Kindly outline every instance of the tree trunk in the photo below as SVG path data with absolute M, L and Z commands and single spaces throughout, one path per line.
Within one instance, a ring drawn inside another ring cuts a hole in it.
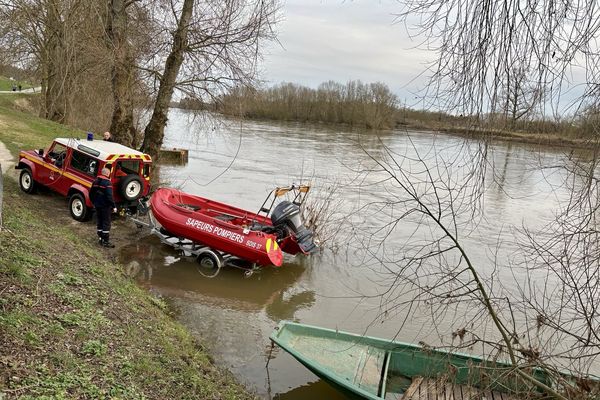
M 46 26 L 47 32 L 46 36 L 47 38 L 46 55 L 45 72 L 46 88 L 45 95 L 45 118 L 61 123 L 65 122 L 67 114 L 65 98 L 65 80 L 61 73 L 61 63 L 69 62 L 62 59 L 63 52 L 62 49 L 64 39 L 62 35 L 62 24 L 59 6 L 55 1 L 51 1 L 47 10 L 47 22 Z
M 158 92 L 152 116 L 150 121 L 146 127 L 142 146 L 142 150 L 151 155 L 154 159 L 158 159 L 160 148 L 162 145 L 169 106 L 174 90 L 178 74 L 183 61 L 184 55 L 186 49 L 189 25 L 193 10 L 194 0 L 185 0 L 183 6 L 180 18 L 174 36 L 172 49 L 165 63 L 164 73 L 161 78 Z
M 132 96 L 134 80 L 134 61 L 131 53 L 130 46 L 127 40 L 127 24 L 128 18 L 125 0 L 111 0 L 109 14 L 107 20 L 107 24 L 108 44 L 111 48 L 113 53 L 112 77 L 113 111 L 111 122 L 110 129 L 115 141 L 128 146 L 132 146 L 135 138 L 135 129 L 133 119 L 133 103 Z
M 516 125 L 517 116 L 519 101 L 519 95 L 520 85 L 519 83 L 515 83 L 514 94 L 512 103 L 511 118 L 511 129 L 514 129 Z
M 44 99 L 44 103 L 40 104 L 38 112 L 38 116 L 41 118 L 46 118 L 46 107 L 45 100 L 47 96 L 47 82 L 46 73 L 47 69 L 45 65 L 47 61 L 48 60 L 44 60 L 40 69 L 42 72 L 43 76 L 41 82 L 41 91 L 42 99 Z

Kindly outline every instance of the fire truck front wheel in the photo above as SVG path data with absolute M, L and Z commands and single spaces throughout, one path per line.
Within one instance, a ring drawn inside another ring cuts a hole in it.
M 37 188 L 36 183 L 33 178 L 32 171 L 28 168 L 24 168 L 21 172 L 19 180 L 20 187 L 22 191 L 26 193 L 31 194 L 35 193 Z

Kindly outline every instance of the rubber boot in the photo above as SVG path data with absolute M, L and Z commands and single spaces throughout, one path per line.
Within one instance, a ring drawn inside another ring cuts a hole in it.
M 102 246 L 109 248 L 114 248 L 115 246 L 115 245 L 111 243 L 109 239 L 109 235 L 108 233 L 104 233 L 103 235 Z

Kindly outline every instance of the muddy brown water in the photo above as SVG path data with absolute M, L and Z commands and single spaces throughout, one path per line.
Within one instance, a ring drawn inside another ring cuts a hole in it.
M 460 326 L 460 307 L 433 324 L 428 314 L 413 316 L 402 325 L 402 314 L 378 320 L 380 298 L 360 296 L 382 293 L 389 277 L 378 275 L 376 262 L 365 262 L 365 252 L 342 240 L 337 253 L 326 249 L 320 254 L 310 257 L 288 257 L 281 268 L 266 268 L 246 278 L 238 269 L 224 269 L 214 278 L 202 277 L 196 262 L 161 244 L 157 238 L 149 235 L 121 249 L 120 257 L 129 272 L 142 285 L 164 297 L 175 307 L 179 320 L 206 343 L 218 364 L 227 368 L 241 381 L 264 398 L 292 399 L 321 398 L 336 399 L 345 397 L 320 380 L 283 351 L 271 348 L 268 337 L 278 322 L 284 319 L 416 343 L 422 341 L 433 344 L 450 340 L 451 333 Z M 189 148 L 189 163 L 184 166 L 161 166 L 161 180 L 189 192 L 256 211 L 271 188 L 310 179 L 316 191 L 342 181 L 337 196 L 336 210 L 340 215 L 352 213 L 355 230 L 379 225 L 377 213 L 362 213 L 361 205 L 383 199 L 387 194 L 379 190 L 376 177 L 362 178 L 359 187 L 354 179 L 357 170 L 370 161 L 364 150 L 378 157 L 384 145 L 397 154 L 411 153 L 430 154 L 435 150 L 449 155 L 466 151 L 464 146 L 481 146 L 479 142 L 449 135 L 436 135 L 431 132 L 389 132 L 378 135 L 358 135 L 341 128 L 260 122 L 243 122 L 200 119 L 177 109 L 170 114 L 165 146 Z M 503 269 L 502 263 L 515 248 L 513 228 L 523 224 L 536 228 L 552 217 L 552 209 L 565 194 L 560 187 L 564 177 L 558 172 L 549 173 L 542 166 L 552 165 L 563 156 L 563 150 L 498 141 L 488 147 L 490 165 L 483 175 L 490 184 L 483 197 L 484 216 L 463 243 L 471 257 L 483 265 L 490 264 L 491 255 L 496 255 L 497 275 L 510 290 L 513 273 Z M 401 243 L 412 228 L 409 223 L 389 238 L 390 243 Z M 340 223 L 336 229 L 347 230 L 352 228 Z M 264 368 L 270 353 L 269 369 Z M 500 242 L 502 251 L 494 252 Z M 399 293 L 398 301 L 405 299 Z

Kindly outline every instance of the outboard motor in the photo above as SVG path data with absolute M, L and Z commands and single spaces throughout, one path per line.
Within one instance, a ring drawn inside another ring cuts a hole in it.
M 313 233 L 304 226 L 301 220 L 299 206 L 289 201 L 282 201 L 272 210 L 271 219 L 273 225 L 276 229 L 289 230 L 294 233 L 297 242 L 300 248 L 303 252 L 308 253 L 315 251 L 317 248 L 313 241 Z

